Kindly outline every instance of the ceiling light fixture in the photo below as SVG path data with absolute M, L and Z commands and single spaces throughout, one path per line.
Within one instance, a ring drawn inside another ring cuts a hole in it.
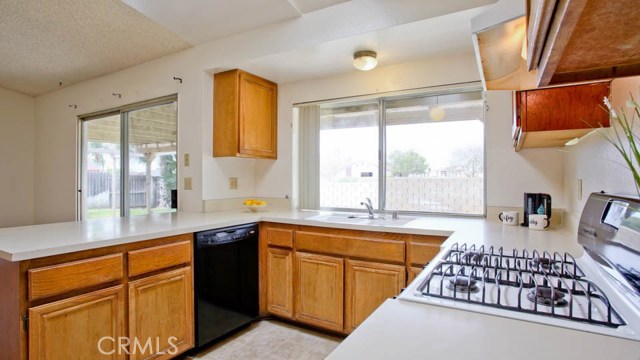
M 353 64 L 356 69 L 363 71 L 367 71 L 372 69 L 377 66 L 377 54 L 375 51 L 367 50 L 359 51 L 354 53 L 353 58 L 354 56 Z

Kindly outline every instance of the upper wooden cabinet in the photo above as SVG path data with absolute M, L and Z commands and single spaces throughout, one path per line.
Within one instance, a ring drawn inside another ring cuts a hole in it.
M 528 0 L 527 25 L 529 38 L 528 61 L 531 69 L 537 68 L 538 87 L 566 83 L 604 79 L 627 76 L 640 75 L 640 39 L 634 30 L 640 22 L 640 12 L 635 10 L 638 5 L 637 0 L 598 1 L 578 0 L 568 1 L 558 0 Z
M 214 75 L 214 104 L 213 157 L 240 157 L 277 159 L 277 84 L 241 70 L 235 69 Z
M 602 107 L 604 97 L 610 95 L 610 81 L 590 84 L 515 92 L 515 101 L 513 135 L 515 149 L 538 147 L 549 147 L 562 146 L 571 139 L 582 136 L 596 128 L 609 126 L 609 115 Z
M 481 77 L 485 90 L 521 90 L 631 76 L 640 75 L 640 39 L 635 30 L 640 20 L 640 12 L 635 10 L 638 4 L 637 0 L 618 0 L 614 1 L 594 0 L 500 0 L 495 4 L 471 19 L 471 29 Z

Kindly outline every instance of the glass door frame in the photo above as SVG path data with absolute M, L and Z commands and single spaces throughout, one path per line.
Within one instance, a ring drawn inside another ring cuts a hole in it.
M 87 157 L 85 152 L 86 134 L 83 126 L 86 121 L 95 120 L 116 115 L 120 115 L 120 164 L 121 168 L 120 175 L 120 217 L 130 217 L 129 180 L 129 120 L 128 116 L 130 112 L 157 106 L 169 104 L 175 102 L 176 104 L 176 162 L 178 159 L 178 144 L 179 132 L 177 124 L 178 112 L 178 94 L 170 95 L 106 110 L 91 113 L 78 116 L 77 127 L 78 138 L 76 171 L 77 173 L 76 220 L 86 220 L 83 216 L 85 211 L 84 207 L 85 203 L 84 195 L 85 181 L 84 173 L 87 166 Z M 178 179 L 179 166 L 176 166 L 176 178 Z

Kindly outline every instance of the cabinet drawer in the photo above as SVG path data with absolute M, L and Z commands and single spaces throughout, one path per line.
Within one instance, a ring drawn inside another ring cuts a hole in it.
M 409 242 L 409 263 L 413 265 L 423 266 L 436 256 L 440 250 L 440 246 L 438 245 L 423 243 L 419 243 Z
M 289 229 L 269 227 L 267 231 L 267 241 L 269 245 L 277 246 L 281 247 L 292 248 L 293 246 L 293 230 Z
M 28 270 L 28 292 L 29 300 L 35 300 L 48 297 L 119 280 L 123 277 L 123 254 L 114 254 L 105 256 L 87 259 L 39 268 Z
M 296 244 L 297 250 L 304 251 L 308 251 L 377 260 L 402 263 L 405 259 L 405 245 L 404 241 L 400 241 L 380 239 L 370 239 L 310 232 L 298 231 L 296 234 Z
M 153 247 L 129 252 L 128 255 L 128 275 L 131 277 L 184 264 L 190 264 L 192 257 L 192 249 L 190 240 L 181 242 Z

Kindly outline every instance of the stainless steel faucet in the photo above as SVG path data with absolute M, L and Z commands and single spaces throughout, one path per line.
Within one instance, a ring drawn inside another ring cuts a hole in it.
M 362 205 L 366 207 L 369 214 L 369 218 L 372 219 L 374 218 L 374 212 L 372 202 L 370 198 L 366 198 L 366 200 L 365 202 L 361 202 L 361 206 Z

